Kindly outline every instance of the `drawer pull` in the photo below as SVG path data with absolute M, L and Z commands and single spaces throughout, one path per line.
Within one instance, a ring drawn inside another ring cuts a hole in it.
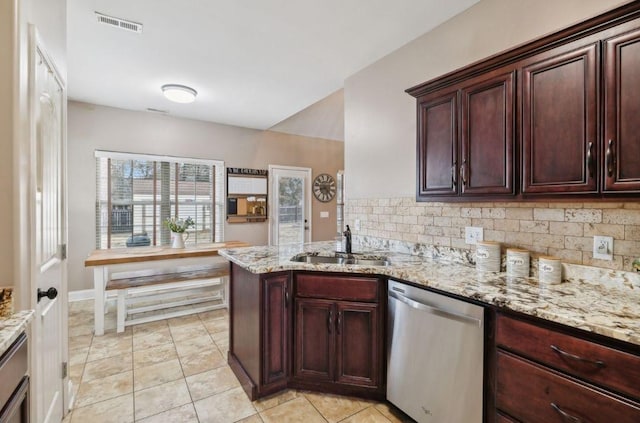
M 560 414 L 565 422 L 577 423 L 581 423 L 584 421 L 583 420 L 568 413 L 563 410 L 557 405 L 554 403 L 550 403 L 551 407 L 559 414 Z
M 591 364 L 599 368 L 603 368 L 607 366 L 603 361 L 599 360 L 594 360 L 586 359 L 582 357 L 572 354 L 566 352 L 554 345 L 551 345 L 550 348 L 564 357 L 573 360 Z

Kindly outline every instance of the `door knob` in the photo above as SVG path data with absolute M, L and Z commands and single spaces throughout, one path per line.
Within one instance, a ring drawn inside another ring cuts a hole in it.
M 44 297 L 46 297 L 52 300 L 56 298 L 58 294 L 58 291 L 53 287 L 52 287 L 45 291 L 38 288 L 37 293 L 37 301 L 40 302 L 40 300 Z

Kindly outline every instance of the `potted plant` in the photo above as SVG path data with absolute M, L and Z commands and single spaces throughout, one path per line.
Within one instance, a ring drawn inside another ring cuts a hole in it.
M 187 238 L 185 239 L 182 237 L 187 229 L 195 226 L 195 222 L 190 216 L 184 219 L 173 217 L 165 219 L 165 225 L 169 228 L 172 233 L 172 248 L 185 248 L 184 242 L 188 239 L 189 233 L 187 233 Z

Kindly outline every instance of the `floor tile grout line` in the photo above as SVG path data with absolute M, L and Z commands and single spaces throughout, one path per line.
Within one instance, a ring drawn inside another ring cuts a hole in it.
M 328 419 L 324 416 L 324 415 L 313 403 L 306 395 L 307 394 L 302 393 L 302 394 L 306 401 L 308 401 L 312 407 L 316 410 L 323 420 L 325 420 L 326 423 L 329 423 Z

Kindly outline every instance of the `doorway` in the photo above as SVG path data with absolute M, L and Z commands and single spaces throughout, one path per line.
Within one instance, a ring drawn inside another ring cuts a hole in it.
M 311 169 L 307 168 L 273 165 L 269 165 L 269 214 L 270 218 L 269 229 L 269 245 L 281 245 L 311 242 Z

